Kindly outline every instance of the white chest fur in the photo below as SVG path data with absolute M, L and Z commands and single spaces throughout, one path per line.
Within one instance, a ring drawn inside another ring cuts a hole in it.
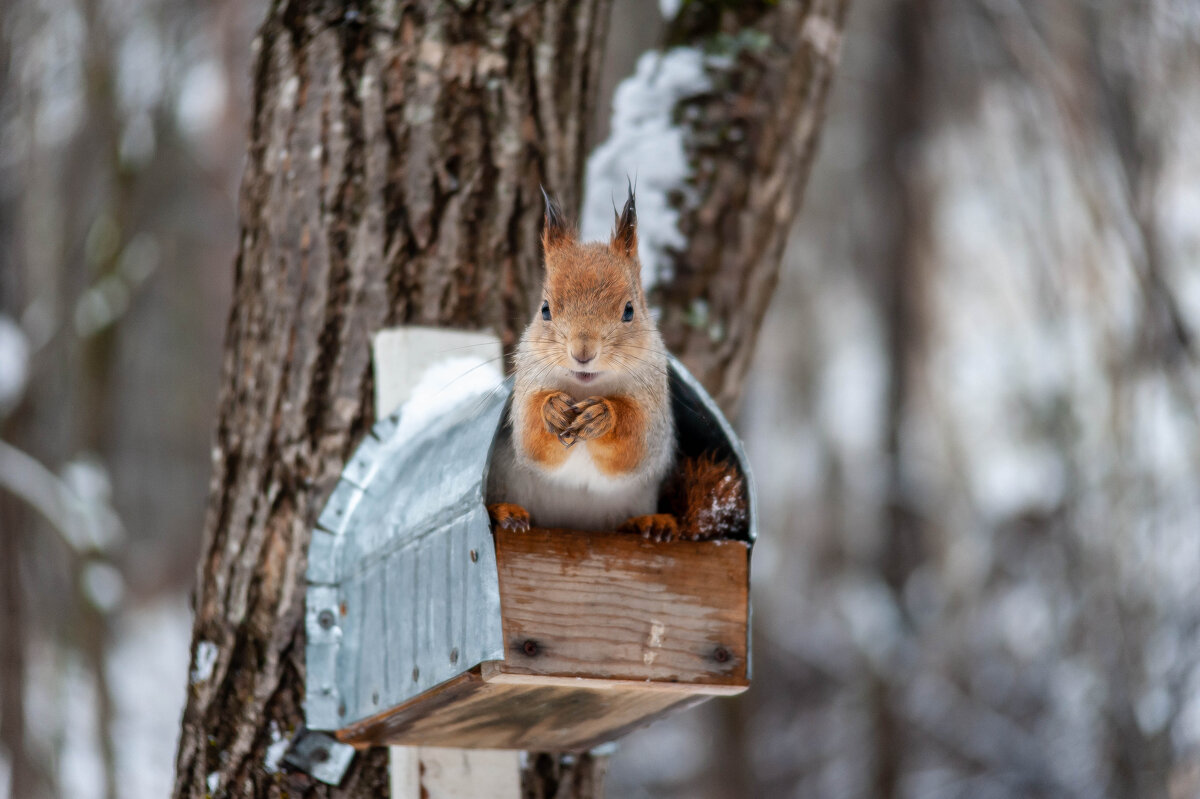
M 576 443 L 562 464 L 553 469 L 539 467 L 515 457 L 510 437 L 504 436 L 490 480 L 489 501 L 515 502 L 528 510 L 535 526 L 593 530 L 612 530 L 630 517 L 656 512 L 659 480 L 647 473 L 609 477 L 599 471 L 585 442 Z
M 552 481 L 568 488 L 577 488 L 599 493 L 607 493 L 618 492 L 632 484 L 645 482 L 629 475 L 609 476 L 602 473 L 594 461 L 587 442 L 577 442 L 569 451 L 566 460 L 556 468 L 546 470 L 546 476 Z

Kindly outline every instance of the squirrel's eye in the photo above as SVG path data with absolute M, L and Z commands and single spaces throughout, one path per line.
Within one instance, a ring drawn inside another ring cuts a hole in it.
M 634 310 L 631 302 L 627 302 L 625 306 L 624 311 L 622 318 L 622 322 L 628 322 L 632 321 L 634 314 Z
M 544 300 L 541 307 L 541 315 L 544 321 L 551 321 L 551 314 L 548 302 L 547 300 Z

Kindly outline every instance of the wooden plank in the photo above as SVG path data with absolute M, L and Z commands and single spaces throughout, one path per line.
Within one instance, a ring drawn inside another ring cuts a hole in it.
M 496 538 L 506 650 L 504 661 L 487 662 L 403 704 L 341 730 L 337 737 L 355 745 L 415 745 L 440 747 L 582 751 L 714 695 L 738 694 L 747 687 L 748 546 L 739 541 L 651 543 L 627 534 L 534 530 L 522 533 L 498 532 Z
M 488 797 L 492 799 L 521 799 L 519 752 L 513 751 L 476 749 L 472 750 L 429 747 L 390 747 L 391 793 L 392 797 L 419 797 L 423 799 L 466 799 L 476 797 Z
M 481 663 L 482 676 L 486 682 L 499 684 L 555 686 L 569 688 L 583 687 L 593 690 L 623 690 L 634 689 L 645 692 L 655 692 L 709 696 L 733 696 L 745 692 L 749 686 L 748 681 L 726 683 L 690 683 L 564 676 L 506 672 L 503 661 Z
M 359 747 L 382 745 L 415 745 L 445 747 L 581 751 L 617 737 L 673 711 L 703 701 L 708 696 L 646 689 L 634 682 L 626 688 L 565 687 L 554 685 L 492 683 L 483 681 L 475 670 L 399 707 L 338 731 L 338 739 Z
M 748 610 L 748 544 L 736 541 L 650 543 L 634 535 L 534 529 L 526 532 L 496 531 L 505 649 L 502 671 L 513 674 L 742 686 L 746 685 Z

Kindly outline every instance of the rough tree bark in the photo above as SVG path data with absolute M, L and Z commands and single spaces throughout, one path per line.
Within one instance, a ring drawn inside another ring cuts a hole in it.
M 610 0 L 447 3 L 431 0 L 380 4 L 274 0 L 256 43 L 253 118 L 241 202 L 242 231 L 227 338 L 208 512 L 195 598 L 194 665 L 177 760 L 176 796 L 386 796 L 386 755 L 378 751 L 359 756 L 339 789 L 267 768 L 266 747 L 301 725 L 304 663 L 303 580 L 310 527 L 345 461 L 373 419 L 368 337 L 383 326 L 411 323 L 494 329 L 510 345 L 527 317 L 539 285 L 540 182 L 555 189 L 567 209 L 578 209 L 585 141 Z M 684 271 L 664 292 L 668 338 L 723 399 L 735 398 L 812 156 L 845 0 L 816 0 L 811 3 L 751 4 L 735 18 L 699 14 L 679 35 L 709 36 L 725 25 L 747 25 L 769 36 L 767 48 L 740 54 L 728 72 L 728 97 L 707 103 L 705 125 L 741 127 L 746 143 L 710 153 L 717 169 L 696 176 L 703 203 L 684 223 L 698 267 Z M 596 796 L 604 759 L 533 756 L 524 776 L 526 796 Z M 706 331 L 698 338 L 677 317 L 698 296 L 705 296 L 728 332 L 716 347 Z M 745 275 L 748 287 L 732 305 L 712 298 Z M 708 219 L 727 235 L 716 240 L 698 230 Z M 735 305 L 756 316 L 751 325 L 736 320 Z
M 327 788 L 296 774 L 268 773 L 264 752 L 274 736 L 287 736 L 301 724 L 304 663 L 302 590 L 309 531 L 343 464 L 373 418 L 368 336 L 384 326 L 411 323 L 495 329 L 511 342 L 539 286 L 540 182 L 555 188 L 574 206 L 581 183 L 585 124 L 590 117 L 609 0 L 458 4 L 433 1 L 386 4 L 275 1 L 258 36 L 249 152 L 241 197 L 242 230 L 226 344 L 210 497 L 195 599 L 193 654 L 215 652 L 215 662 L 193 673 L 177 759 L 176 797 L 386 796 L 386 752 L 361 755 L 339 789 Z
M 840 50 L 847 0 L 810 0 L 806 3 L 761 1 L 732 4 L 700 2 L 687 4 L 668 32 L 669 44 L 703 42 L 729 56 L 728 66 L 711 68 L 713 91 L 689 101 L 676 112 L 686 130 L 686 149 L 694 171 L 691 183 L 696 202 L 683 204 L 679 227 L 689 244 L 674 258 L 673 277 L 656 291 L 662 313 L 660 325 L 666 342 L 728 412 L 736 408 L 765 313 L 775 287 L 785 244 L 797 214 L 815 155 L 828 92 Z

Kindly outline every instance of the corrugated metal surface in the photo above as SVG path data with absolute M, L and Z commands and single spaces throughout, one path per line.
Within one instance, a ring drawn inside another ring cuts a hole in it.
M 497 565 L 484 502 L 488 457 L 511 389 L 508 385 L 491 395 L 467 398 L 450 411 L 414 422 L 419 410 L 406 406 L 377 424 L 352 457 L 320 517 L 310 545 L 306 621 L 308 637 L 306 717 L 310 729 L 333 730 L 389 709 L 487 660 L 503 656 Z M 752 479 L 742 446 L 711 399 L 690 375 L 672 358 L 671 377 L 674 410 L 685 456 L 711 450 L 736 460 L 745 474 L 749 491 L 751 539 L 756 535 L 757 519 Z
M 332 730 L 399 704 L 481 662 L 502 657 L 498 578 L 483 494 L 488 456 L 509 392 L 505 389 L 490 397 L 469 396 L 451 410 L 415 425 L 405 423 L 406 407 L 378 423 L 350 460 L 318 521 L 309 552 L 306 628 L 308 633 L 306 717 L 309 728 Z

